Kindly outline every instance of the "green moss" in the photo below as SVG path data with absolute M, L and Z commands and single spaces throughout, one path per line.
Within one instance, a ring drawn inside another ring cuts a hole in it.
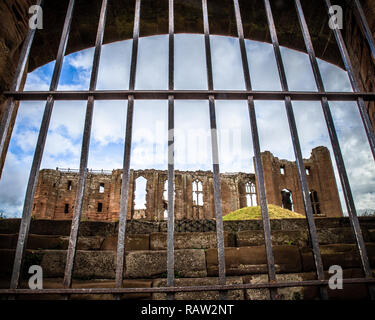
M 253 220 L 262 219 L 260 206 L 255 207 L 246 207 L 232 212 L 224 216 L 223 219 L 224 221 L 241 220 Z M 305 216 L 300 214 L 280 207 L 275 205 L 269 204 L 268 207 L 269 215 L 270 219 L 277 219 L 298 218 L 305 218 Z

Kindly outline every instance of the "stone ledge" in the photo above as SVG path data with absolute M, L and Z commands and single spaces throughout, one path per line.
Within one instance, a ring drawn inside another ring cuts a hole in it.
M 275 230 L 271 232 L 272 245 L 296 245 L 300 247 L 307 246 L 309 240 L 307 231 L 289 230 Z M 238 247 L 257 246 L 265 244 L 264 236 L 264 232 L 260 230 L 249 230 L 247 231 L 241 231 L 236 234 L 236 242 Z
M 330 266 L 334 265 L 338 265 L 345 269 L 356 268 L 361 267 L 361 263 L 359 255 L 357 250 L 357 246 L 353 244 L 332 244 L 330 245 L 326 245 L 320 246 L 320 251 L 322 256 L 323 266 L 325 270 L 328 270 Z M 307 272 L 315 270 L 315 266 L 314 262 L 311 248 L 301 248 L 301 257 L 302 261 L 303 271 Z M 375 266 L 375 244 L 371 243 L 366 243 L 366 247 L 371 266 L 374 268 Z
M 216 232 L 201 232 L 191 233 L 176 233 L 174 236 L 174 241 L 175 249 L 200 249 L 217 248 L 217 237 Z M 167 233 L 154 233 L 150 235 L 150 250 L 167 250 Z M 234 234 L 226 232 L 224 234 L 224 243 L 226 247 L 232 247 L 235 245 L 235 241 Z
M 220 300 L 219 291 L 208 291 L 206 292 L 183 292 L 175 293 L 174 300 Z M 194 286 L 215 285 L 219 284 L 218 278 L 189 278 L 185 279 L 175 279 L 175 286 L 179 287 Z M 232 290 L 228 292 L 228 300 L 244 300 L 244 290 Z M 226 277 L 226 284 L 242 284 L 243 282 L 242 277 Z M 152 287 L 165 287 L 167 284 L 167 279 L 154 279 Z M 152 300 L 166 300 L 166 294 L 160 293 L 152 293 Z
M 237 275 L 254 274 L 267 273 L 267 266 L 266 255 L 264 246 L 252 246 L 254 247 L 225 248 L 226 275 Z M 275 260 L 275 268 L 277 272 L 294 273 L 302 271 L 301 259 L 300 258 L 300 253 L 297 247 L 293 246 L 274 246 L 273 249 Z M 207 270 L 208 276 L 218 276 L 218 264 L 217 249 L 207 249 L 206 252 Z
M 126 257 L 126 277 L 133 278 L 147 278 L 160 277 L 162 274 L 166 276 L 167 270 L 167 251 L 134 251 L 128 253 Z M 187 249 L 183 250 L 175 250 L 175 271 L 176 277 L 205 277 L 207 276 L 205 255 L 204 250 L 198 249 L 197 250 L 191 249 Z

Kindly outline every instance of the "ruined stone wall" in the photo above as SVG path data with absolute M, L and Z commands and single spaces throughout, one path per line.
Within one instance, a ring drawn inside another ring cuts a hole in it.
M 40 219 L 51 219 L 58 220 L 71 219 L 73 214 L 76 191 L 79 176 L 78 172 L 45 169 L 40 171 L 35 197 L 33 211 L 33 216 Z M 215 218 L 213 183 L 213 176 L 211 171 L 175 171 L 175 216 L 177 220 L 190 219 L 194 220 L 211 219 Z M 167 199 L 164 199 L 165 183 L 167 179 L 167 171 L 148 169 L 146 170 L 130 170 L 130 176 L 128 210 L 128 219 L 164 220 L 164 214 L 167 209 Z M 122 170 L 114 170 L 110 172 L 88 172 L 84 198 L 82 219 L 98 221 L 115 221 L 119 219 L 122 176 Z M 321 213 L 326 216 L 341 216 L 342 214 L 338 193 L 329 152 L 324 146 L 313 149 L 311 158 L 304 160 L 305 166 L 309 169 L 308 182 L 311 190 L 315 190 L 318 194 Z M 264 170 L 267 199 L 269 203 L 282 206 L 281 197 L 281 190 L 286 189 L 292 191 L 294 211 L 304 214 L 304 207 L 300 190 L 296 166 L 295 162 L 280 160 L 268 152 L 263 152 L 262 157 Z M 222 206 L 224 215 L 249 205 L 246 198 L 246 183 L 250 182 L 256 186 L 256 176 L 251 173 L 223 173 L 220 177 L 221 184 Z M 147 180 L 146 189 L 145 209 L 135 208 L 136 180 L 141 177 Z M 202 182 L 203 200 L 203 205 L 197 205 L 193 203 L 193 181 L 198 181 Z M 285 175 L 280 174 L 280 165 L 285 166 Z M 105 189 L 100 192 L 100 185 Z M 102 208 L 99 212 L 99 203 Z M 259 199 L 257 194 L 257 204 Z
M 333 217 L 342 215 L 342 211 L 330 155 L 328 149 L 324 147 L 318 147 L 312 150 L 310 159 L 304 159 L 305 168 L 309 171 L 307 178 L 309 189 L 317 192 L 321 213 L 328 217 Z M 289 190 L 292 194 L 293 205 L 294 211 L 301 213 L 305 213 L 304 206 L 297 170 L 296 163 L 285 160 L 280 160 L 267 151 L 262 154 L 266 192 L 268 202 L 282 207 L 282 200 L 281 191 L 285 189 Z M 284 167 L 284 174 L 281 173 L 280 167 Z
M 34 199 L 33 216 L 42 219 L 51 219 L 60 220 L 71 219 L 73 214 L 75 198 L 79 175 L 78 172 L 45 169 L 40 171 L 36 193 Z M 213 179 L 212 172 L 206 171 L 191 172 L 187 171 L 175 171 L 175 211 L 176 219 L 213 219 L 215 215 L 213 195 Z M 128 213 L 128 219 L 144 218 L 148 220 L 163 220 L 167 202 L 163 197 L 165 181 L 167 180 L 167 171 L 149 169 L 147 170 L 131 170 L 130 175 Z M 119 219 L 122 176 L 122 170 L 114 170 L 110 173 L 88 173 L 84 198 L 82 219 L 98 221 L 114 221 Z M 235 173 L 233 174 L 221 174 L 222 202 L 224 214 L 246 206 L 246 202 L 240 200 L 246 198 L 244 185 L 249 181 L 255 183 L 255 174 Z M 147 179 L 146 190 L 146 209 L 142 210 L 135 209 L 136 180 L 140 177 Z M 193 195 L 192 184 L 196 179 L 203 183 L 203 205 L 198 207 L 193 204 Z M 100 184 L 104 184 L 104 192 L 100 192 Z M 101 203 L 102 211 L 98 212 L 98 203 Z M 66 214 L 66 205 L 70 210 Z

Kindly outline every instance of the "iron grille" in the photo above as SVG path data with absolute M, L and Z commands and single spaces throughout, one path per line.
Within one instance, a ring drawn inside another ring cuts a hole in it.
M 50 87 L 48 91 L 24 92 L 19 90 L 36 29 L 30 30 L 24 43 L 14 81 L 10 91 L 5 93 L 8 98 L 0 129 L 0 152 L 5 148 L 5 142 L 16 100 L 46 100 L 45 108 L 28 183 L 17 244 L 10 289 L 0 290 L 1 295 L 40 294 L 86 294 L 91 293 L 112 294 L 150 292 L 166 292 L 169 299 L 173 299 L 176 292 L 186 292 L 219 290 L 221 294 L 221 298 L 225 300 L 228 290 L 251 288 L 269 288 L 272 299 L 277 299 L 277 287 L 319 286 L 321 299 L 328 299 L 327 288 L 328 281 L 324 279 L 324 273 L 302 154 L 292 106 L 292 100 L 320 100 L 332 145 L 352 228 L 360 255 L 364 278 L 344 279 L 344 283 L 367 283 L 371 298 L 375 299 L 375 281 L 373 277 L 353 199 L 329 104 L 329 101 L 356 101 L 373 155 L 375 159 L 375 136 L 364 101 L 375 101 L 375 93 L 361 91 L 340 29 L 333 30 L 353 91 L 349 93 L 326 92 L 324 86 L 300 0 L 295 0 L 295 5 L 307 52 L 309 56 L 318 92 L 293 92 L 289 90 L 272 12 L 270 0 L 264 0 L 268 25 L 282 87 L 281 92 L 265 91 L 253 91 L 248 64 L 239 1 L 233 0 L 235 16 L 242 61 L 246 90 L 238 91 L 214 90 L 213 80 L 207 0 L 202 0 L 208 90 L 174 90 L 174 0 L 169 0 L 169 75 L 168 90 L 152 91 L 135 90 L 135 84 L 140 23 L 141 0 L 135 0 L 135 10 L 129 90 L 116 91 L 110 90 L 102 91 L 96 90 L 99 62 L 102 48 L 108 0 L 103 0 L 96 39 L 90 86 L 88 91 L 57 91 L 57 87 L 70 31 L 75 1 L 70 0 L 67 11 Z M 24 255 L 29 231 L 34 194 L 53 107 L 56 100 L 87 100 L 87 105 L 81 154 L 79 177 L 64 277 L 64 289 L 52 289 L 36 290 L 18 289 L 22 262 Z M 214 186 L 219 273 L 219 285 L 205 286 L 174 287 L 174 254 L 174 102 L 177 99 L 209 100 Z M 168 212 L 167 287 L 159 288 L 122 288 L 124 268 L 126 226 L 134 104 L 135 99 L 168 99 Z M 95 100 L 109 100 L 120 99 L 128 101 L 121 195 L 116 272 L 116 288 L 98 289 L 71 289 L 72 273 L 77 246 L 78 232 L 82 210 L 83 198 L 86 180 L 91 128 Z M 264 233 L 268 271 L 268 284 L 244 284 L 226 285 L 226 279 L 223 225 L 219 173 L 218 139 L 216 127 L 215 100 L 247 100 L 255 160 L 255 166 Z M 312 247 L 317 276 L 317 280 L 295 282 L 277 282 L 271 238 L 271 232 L 264 181 L 254 100 L 284 100 L 293 145 Z M 359 1 L 353 0 L 351 3 L 359 16 L 361 26 L 373 56 L 375 57 L 375 47 L 374 40 Z M 330 0 L 324 0 L 327 10 L 331 5 Z M 39 0 L 37 5 L 42 5 L 44 0 Z

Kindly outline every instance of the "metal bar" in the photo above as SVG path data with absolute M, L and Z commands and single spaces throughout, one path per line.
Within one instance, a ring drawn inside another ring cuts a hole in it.
M 336 28 L 333 31 L 335 36 L 338 47 L 347 72 L 354 92 L 361 92 L 359 85 L 356 75 L 354 71 L 348 51 L 340 29 Z M 372 124 L 368 114 L 366 106 L 364 101 L 362 98 L 358 98 L 357 103 L 358 107 L 362 120 L 369 143 L 370 147 L 374 160 L 375 160 L 375 137 Z M 333 18 L 333 13 L 330 13 L 329 10 L 331 6 L 330 0 L 324 0 L 328 11 L 329 17 Z
M 362 7 L 359 0 L 353 0 L 354 4 L 355 7 L 359 15 L 360 20 L 360 24 L 362 28 L 369 46 L 371 52 L 374 60 L 375 58 L 375 43 L 374 39 L 373 34 L 369 26 L 365 15 Z
M 69 243 L 63 283 L 65 288 L 70 288 L 72 281 L 72 274 L 74 266 L 74 262 L 78 237 L 78 233 L 82 210 L 87 174 L 87 167 L 89 154 L 91 130 L 92 128 L 92 121 L 94 109 L 94 96 L 89 96 L 86 110 L 86 114 L 83 137 L 82 143 L 80 164 L 79 177 L 76 196 Z M 94 91 L 96 88 L 101 52 L 103 41 L 106 17 L 107 9 L 107 0 L 103 0 L 100 15 L 96 39 L 94 56 L 90 82 L 90 91 Z
M 116 287 L 121 288 L 123 284 L 125 261 L 125 246 L 126 226 L 128 210 L 130 167 L 131 148 L 132 140 L 132 132 L 134 108 L 134 96 L 130 95 L 128 97 L 128 102 L 126 127 L 124 153 L 123 168 L 123 176 L 121 188 L 120 215 L 118 231 L 117 259 L 116 270 Z M 137 58 L 138 52 L 139 30 L 141 0 L 136 0 L 134 21 L 133 40 L 132 51 L 131 66 L 129 84 L 129 89 L 134 91 L 136 76 Z
M 248 106 L 253 145 L 253 149 L 255 158 L 255 167 L 261 210 L 264 233 L 265 244 L 267 260 L 268 274 L 268 278 L 270 282 L 276 281 L 276 276 L 274 258 L 272 246 L 270 222 L 264 180 L 263 167 L 261 157 L 259 138 L 256 115 L 255 112 L 254 100 L 252 96 L 249 96 L 248 102 Z M 243 28 L 240 8 L 238 0 L 233 0 L 238 34 L 240 48 L 246 89 L 248 91 L 252 90 L 251 80 L 244 38 Z M 273 300 L 277 299 L 277 289 L 270 289 L 270 295 Z
M 243 90 L 239 91 L 223 90 L 99 90 L 95 91 L 38 91 L 16 92 L 3 92 L 6 97 L 14 97 L 15 100 L 45 100 L 48 96 L 52 96 L 56 100 L 87 100 L 89 96 L 93 96 L 97 100 L 113 100 L 128 99 L 129 96 L 133 96 L 135 100 L 168 100 L 168 96 L 173 95 L 176 100 L 205 100 L 214 95 L 215 100 L 247 100 L 248 96 L 252 96 L 256 100 L 285 100 L 285 96 L 290 96 L 292 100 L 301 101 L 320 101 L 324 96 L 330 101 L 356 101 L 359 97 L 366 101 L 375 101 L 375 92 L 357 92 L 331 92 L 321 93 L 317 92 L 289 91 L 251 91 Z
M 223 221 L 222 212 L 220 179 L 220 177 L 218 146 L 218 141 L 216 117 L 215 100 L 213 95 L 209 95 L 209 112 L 210 116 L 211 138 L 213 169 L 214 204 L 215 208 L 217 239 L 218 258 L 219 282 L 221 285 L 225 285 L 226 281 L 224 241 Z M 205 44 L 206 62 L 208 86 L 208 90 L 213 90 L 214 86 L 213 81 L 211 52 L 209 26 L 207 0 L 202 0 L 203 22 L 204 26 Z M 224 301 L 227 297 L 227 292 L 220 292 L 220 298 Z
M 324 280 L 324 273 L 322 260 L 320 252 L 316 228 L 312 208 L 306 174 L 296 124 L 290 96 L 285 96 L 285 104 L 295 156 L 298 174 L 306 215 L 312 247 L 312 248 L 317 275 L 319 280 Z M 283 91 L 287 91 L 289 90 L 285 71 L 282 59 L 277 35 L 272 13 L 271 6 L 269 0 L 264 0 L 264 1 L 271 38 L 274 49 L 278 70 Z M 328 299 L 327 289 L 321 286 L 320 291 L 321 298 L 324 300 Z
M 12 84 L 10 88 L 11 91 L 18 91 L 21 85 L 22 79 L 26 71 L 26 66 L 34 38 L 35 37 L 36 29 L 30 29 L 25 40 L 24 41 L 19 60 L 15 74 Z M 14 112 L 15 106 L 15 101 L 13 97 L 10 97 L 7 102 L 1 119 L 0 128 L 0 155 L 2 155 L 4 150 L 6 140 L 9 129 L 12 116 Z M 44 0 L 38 0 L 37 5 L 41 7 L 43 4 Z
M 352 227 L 358 247 L 365 276 L 371 278 L 372 274 L 367 253 L 358 219 L 351 189 L 340 146 L 330 108 L 327 98 L 322 97 L 321 103 L 327 126 L 338 169 L 339 174 L 342 187 Z M 322 78 L 308 28 L 300 0 L 295 0 L 296 8 L 307 51 L 309 56 L 317 87 L 319 92 L 325 92 L 324 84 Z M 374 288 L 369 288 L 371 297 L 374 298 L 375 296 Z
M 167 284 L 169 287 L 173 287 L 175 282 L 174 247 L 174 187 L 175 189 L 174 180 L 175 176 L 174 167 L 174 96 L 171 94 L 168 98 L 168 229 L 167 252 Z M 169 86 L 168 84 L 169 90 L 174 90 L 174 0 L 169 0 Z M 174 300 L 174 295 L 169 293 L 167 296 L 169 300 Z
M 328 284 L 329 280 L 304 280 L 306 281 L 276 282 L 270 283 L 270 282 L 251 284 L 240 284 L 220 285 L 198 286 L 174 287 L 162 287 L 140 288 L 84 288 L 62 289 L 44 289 L 40 290 L 22 289 L 0 289 L 0 295 L 34 295 L 57 294 L 113 294 L 136 293 L 157 293 L 180 292 L 193 292 L 216 291 L 221 291 L 249 289 L 279 288 L 325 286 Z M 342 279 L 344 285 L 355 284 L 355 285 L 364 284 L 375 283 L 375 279 L 361 278 Z
M 28 182 L 24 204 L 22 217 L 17 244 L 10 286 L 13 289 L 18 287 L 20 279 L 20 274 L 28 237 L 32 209 L 37 180 L 46 140 L 54 102 L 53 96 L 48 96 L 38 138 Z M 50 91 L 55 91 L 57 87 L 67 44 L 69 36 L 70 28 L 72 19 L 75 0 L 70 0 L 65 20 L 53 74 L 50 86 Z

